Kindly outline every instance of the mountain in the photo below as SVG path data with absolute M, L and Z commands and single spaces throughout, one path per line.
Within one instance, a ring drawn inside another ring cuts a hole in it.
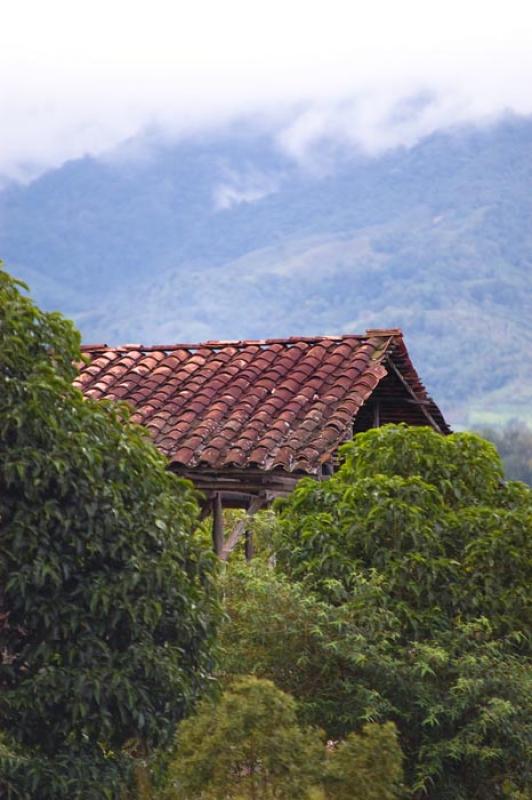
M 518 417 L 532 421 L 532 365 L 530 341 L 532 330 L 532 119 L 507 117 L 489 126 L 463 128 L 431 136 L 410 149 L 400 148 L 372 158 L 331 145 L 297 162 L 281 150 L 274 136 L 245 127 L 171 143 L 149 135 L 128 143 L 105 158 L 72 161 L 25 186 L 12 184 L 0 191 L 0 255 L 10 272 L 28 282 L 38 302 L 74 318 L 86 341 L 151 343 L 362 331 L 369 327 L 403 327 L 414 362 L 433 396 L 455 424 L 490 423 Z

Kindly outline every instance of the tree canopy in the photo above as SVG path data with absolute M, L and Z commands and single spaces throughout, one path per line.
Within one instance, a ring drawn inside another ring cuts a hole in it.
M 413 798 L 427 796 L 434 800 L 479 800 L 486 797 L 518 797 L 531 790 L 529 753 L 531 726 L 530 648 L 530 543 L 532 527 L 532 492 L 523 484 L 503 482 L 501 462 L 493 446 L 470 433 L 443 437 L 429 429 L 388 426 L 359 435 L 343 449 L 344 464 L 330 480 L 319 482 L 304 479 L 278 509 L 278 529 L 274 537 L 276 571 L 260 565 L 245 573 L 239 568 L 226 578 L 229 618 L 222 635 L 227 672 L 245 670 L 269 677 L 300 700 L 302 718 L 325 728 L 329 735 L 343 738 L 367 721 L 396 722 L 405 759 L 406 777 Z
M 323 747 L 318 731 L 300 727 L 297 720 L 295 701 L 268 681 L 243 677 L 227 688 L 218 702 L 204 701 L 195 715 L 181 724 L 178 731 L 178 746 L 171 774 L 170 798 L 213 800 L 224 798 L 279 800 L 291 800 L 296 797 L 306 798 L 319 776 L 319 762 Z
M 0 753 L 1 781 L 24 798 L 111 798 L 131 758 L 171 741 L 176 723 L 189 711 L 211 670 L 211 653 L 218 608 L 213 582 L 214 558 L 193 537 L 198 508 L 190 485 L 171 474 L 144 432 L 129 422 L 125 407 L 87 400 L 71 385 L 80 356 L 78 333 L 58 314 L 40 312 L 6 273 L 0 272 L 0 664 L 0 709 L 4 734 L 12 745 Z
M 322 731 L 298 723 L 295 699 L 267 680 L 247 676 L 234 680 L 225 690 L 217 701 L 203 701 L 196 714 L 181 724 L 178 729 L 176 753 L 170 770 L 170 780 L 165 800 L 274 800 L 326 800 L 393 800 L 400 795 L 402 784 L 402 756 L 393 723 L 366 725 L 360 734 L 352 734 L 342 742 L 325 742 Z

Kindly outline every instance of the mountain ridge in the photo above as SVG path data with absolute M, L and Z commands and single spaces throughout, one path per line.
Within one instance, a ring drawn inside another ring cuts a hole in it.
M 507 117 L 494 126 L 434 134 L 410 149 L 398 149 L 373 158 L 341 152 L 328 172 L 309 169 L 284 155 L 271 137 L 251 131 L 173 143 L 151 143 L 145 159 L 80 159 L 46 174 L 26 187 L 10 186 L 0 192 L 0 254 L 9 270 L 30 283 L 37 301 L 75 318 L 85 341 L 150 343 L 359 332 L 369 327 L 401 327 L 422 380 L 456 425 L 519 418 L 532 420 L 532 377 L 530 364 L 532 235 L 532 119 Z

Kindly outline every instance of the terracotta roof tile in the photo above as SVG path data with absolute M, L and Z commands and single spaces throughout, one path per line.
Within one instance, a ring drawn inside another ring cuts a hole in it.
M 201 344 L 156 346 L 128 345 L 114 348 L 104 345 L 86 346 L 82 349 L 89 362 L 79 365 L 78 387 L 89 397 L 124 399 L 134 408 L 132 420 L 146 425 L 158 447 L 177 465 L 193 468 L 203 465 L 217 470 L 253 465 L 260 468 L 314 473 L 350 433 L 357 412 L 387 373 L 384 361 L 391 351 L 397 352 L 405 374 L 419 396 L 427 401 L 427 395 L 409 359 L 400 332 L 394 329 L 361 336 L 299 337 L 253 341 L 209 342 Z M 433 412 L 443 420 L 437 407 L 432 404 Z

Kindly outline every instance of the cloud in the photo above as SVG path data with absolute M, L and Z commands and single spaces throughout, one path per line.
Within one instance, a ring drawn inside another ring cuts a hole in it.
M 353 150 L 365 155 L 374 156 L 396 147 L 411 147 L 425 137 L 437 131 L 472 124 L 488 124 L 512 108 L 498 103 L 482 102 L 481 98 L 467 95 L 464 91 L 432 93 L 427 90 L 401 97 L 379 92 L 357 96 L 334 103 L 314 105 L 298 115 L 277 133 L 277 142 L 283 151 L 297 161 L 317 169 L 326 168 L 328 158 L 333 158 L 338 150 Z M 519 110 L 527 114 L 532 112 L 532 103 Z
M 87 153 L 99 155 L 150 127 L 176 137 L 246 117 L 266 119 L 274 130 L 283 129 L 279 140 L 296 158 L 321 140 L 359 147 L 373 153 L 399 143 L 408 145 L 432 130 L 469 121 L 484 121 L 506 109 L 532 114 L 532 6 L 524 0 L 373 0 L 372 4 L 341 0 L 271 0 L 266 5 L 242 0 L 196 0 L 195 4 L 163 0 L 95 0 L 82 6 L 65 0 L 20 0 L 4 8 L 0 33 L 0 175 L 27 180 L 46 169 Z M 417 98 L 430 98 L 418 105 Z
M 279 174 L 267 174 L 250 167 L 240 172 L 230 169 L 225 169 L 225 180 L 216 186 L 213 193 L 214 206 L 216 210 L 225 210 L 242 203 L 253 203 L 275 192 L 279 187 L 283 176 Z

